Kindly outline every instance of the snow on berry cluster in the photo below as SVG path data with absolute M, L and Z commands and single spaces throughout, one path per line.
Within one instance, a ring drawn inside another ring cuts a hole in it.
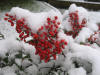
M 67 35 L 72 35 L 74 39 L 77 35 L 78 37 L 78 34 L 83 27 L 85 27 L 86 21 L 86 19 L 84 18 L 81 23 L 80 25 L 79 22 L 79 18 L 78 11 L 74 11 L 76 12 L 69 13 L 69 18 L 70 16 L 69 21 L 71 25 L 73 30 L 69 32 L 67 32 Z
M 72 4 L 69 8 L 69 10 L 66 10 L 63 15 L 63 21 L 62 25 L 64 26 L 64 30 L 67 35 L 71 35 L 75 40 L 77 37 L 78 36 L 80 36 L 80 32 L 86 27 L 87 27 L 88 23 L 88 14 L 87 10 L 82 7 L 78 7 L 74 4 Z M 66 16 L 66 17 L 65 18 L 65 16 Z
M 11 26 L 15 26 L 13 25 L 16 24 L 16 29 L 17 33 L 19 33 L 20 40 L 25 40 L 23 41 L 29 43 L 31 45 L 35 46 L 36 50 L 35 54 L 37 55 L 37 53 L 40 57 L 40 59 L 46 61 L 44 62 L 48 62 L 51 58 L 52 56 L 56 61 L 56 56 L 57 54 L 61 54 L 63 50 L 65 47 L 66 44 L 67 46 L 67 42 L 63 39 L 61 39 L 59 40 L 58 32 L 59 34 L 60 28 L 59 29 L 60 22 L 58 20 L 58 16 L 54 16 L 53 18 L 47 17 L 46 21 L 45 21 L 46 23 L 40 27 L 37 31 L 38 32 L 33 32 L 29 26 L 26 22 L 26 19 L 24 18 L 17 19 L 15 14 L 14 16 L 13 16 L 7 13 L 8 14 L 4 14 L 7 16 L 3 19 L 6 20 L 11 23 Z M 32 39 L 33 40 L 27 41 L 26 40 L 26 38 L 30 37 L 31 35 Z
M 91 35 L 88 39 L 88 40 L 91 44 L 96 43 L 99 45 L 100 45 L 100 37 L 99 39 L 100 35 L 100 31 L 96 31 L 98 32 L 93 32 L 95 33 Z
M 83 41 L 83 43 L 87 42 L 87 39 L 90 38 L 90 37 L 93 33 L 98 31 L 99 28 L 97 27 L 100 25 L 98 25 L 94 22 L 90 19 L 92 18 L 89 18 L 89 12 L 85 9 L 83 7 L 79 7 L 74 4 L 72 4 L 69 8 L 68 12 L 67 10 L 66 10 L 63 16 L 63 22 L 64 30 L 66 34 L 72 36 L 75 40 L 77 43 L 82 43 Z M 66 16 L 68 17 L 65 17 Z

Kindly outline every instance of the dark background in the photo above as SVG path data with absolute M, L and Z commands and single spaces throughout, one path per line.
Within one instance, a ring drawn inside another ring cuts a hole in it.
M 100 2 L 100 0 L 84 0 L 86 1 L 90 1 L 91 3 L 91 1 L 94 2 Z

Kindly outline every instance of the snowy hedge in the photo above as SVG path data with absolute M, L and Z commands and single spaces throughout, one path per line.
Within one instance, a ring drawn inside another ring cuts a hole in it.
M 16 30 L 15 34 L 19 36 L 15 37 L 11 37 L 0 40 L 0 75 L 100 75 L 100 68 L 99 70 L 100 62 L 100 27 L 97 23 L 93 22 L 89 16 L 88 10 L 82 7 L 78 7 L 74 4 L 73 4 L 69 7 L 70 8 L 63 13 L 62 15 L 58 9 L 54 10 L 51 10 L 47 12 L 33 13 L 25 9 L 17 7 L 13 7 L 10 11 L 5 14 L 5 16 L 4 20 L 9 22 L 14 29 Z

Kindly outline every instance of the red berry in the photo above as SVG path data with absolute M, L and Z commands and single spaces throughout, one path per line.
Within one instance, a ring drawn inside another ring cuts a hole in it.
M 14 18 L 12 18 L 12 20 L 17 20 Z
M 67 45 L 67 42 L 64 42 L 65 45 Z
M 24 42 L 26 42 L 26 40 L 24 38 Z
M 55 25 L 56 21 L 55 20 L 52 21 Z
M 56 54 L 53 55 L 54 60 L 56 60 Z
M 53 36 L 54 36 L 54 33 L 53 32 L 49 32 L 50 35 Z
M 12 21 L 13 20 L 9 20 L 7 21 L 11 23 Z
M 48 29 L 49 27 L 50 26 L 46 25 L 45 28 Z
M 7 14 L 6 12 L 5 16 L 9 16 L 8 12 Z
M 63 50 L 65 47 L 63 44 L 62 46 Z
M 57 22 L 58 25 L 60 25 L 60 22 Z
M 58 27 L 58 25 L 54 25 L 56 26 L 57 29 Z
M 57 18 L 59 17 L 55 16 L 55 20 L 59 19 Z
M 62 39 L 61 42 L 62 43 L 66 41 Z
M 50 22 L 48 22 L 48 25 L 50 25 Z
M 34 34 L 34 38 L 37 39 L 38 37 L 38 35 L 36 34 Z
M 47 21 L 51 21 L 51 19 L 49 18 L 47 18 Z
M 17 32 L 20 33 L 23 31 L 20 29 L 18 29 Z
M 41 26 L 41 30 L 43 30 L 43 26 Z
M 13 18 L 13 16 L 8 16 L 11 18 Z
M 17 23 L 21 23 L 22 21 L 21 20 L 17 20 Z
M 45 58 L 45 63 L 46 63 L 50 60 L 50 56 L 48 55 L 46 60 Z
M 8 20 L 8 18 L 4 18 L 4 20 Z
M 23 32 L 19 35 L 20 39 L 24 34 L 24 32 Z
M 11 22 L 11 26 L 14 26 L 14 24 L 15 23 Z
M 27 29 L 28 29 L 27 25 L 24 25 L 24 28 Z M 22 23 L 22 25 L 23 25 L 23 24 Z

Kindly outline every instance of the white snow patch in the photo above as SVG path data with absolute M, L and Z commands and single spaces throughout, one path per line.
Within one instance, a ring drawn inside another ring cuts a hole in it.
M 69 75 L 86 75 L 86 70 L 85 72 L 84 68 L 80 67 L 81 68 L 74 68 L 70 70 L 69 70 L 68 74 L 69 72 Z

